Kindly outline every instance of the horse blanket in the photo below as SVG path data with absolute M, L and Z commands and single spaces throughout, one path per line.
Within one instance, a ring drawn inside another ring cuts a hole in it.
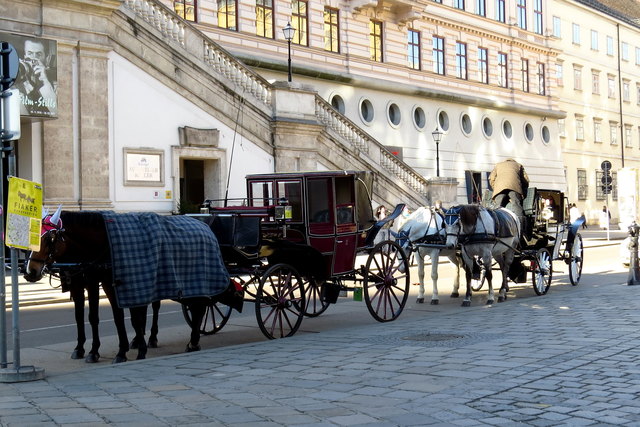
M 185 298 L 217 295 L 225 290 L 229 284 L 229 276 L 223 262 L 216 237 L 207 225 L 196 219 L 184 216 L 162 216 L 151 212 L 133 213 L 124 213 L 104 212 L 103 215 L 111 250 L 114 285 L 119 307 L 124 308 L 146 305 L 154 301 L 165 299 L 179 300 Z

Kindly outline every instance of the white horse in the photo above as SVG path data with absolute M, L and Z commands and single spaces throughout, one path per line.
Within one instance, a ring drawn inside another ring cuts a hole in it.
M 416 258 L 418 265 L 419 291 L 417 303 L 424 303 L 424 273 L 425 257 L 429 255 L 431 262 L 431 277 L 433 285 L 431 304 L 436 306 L 439 301 L 437 284 L 438 278 L 438 260 L 441 255 L 447 256 L 456 267 L 456 274 L 454 278 L 454 285 L 451 297 L 455 298 L 459 296 L 459 280 L 461 261 L 456 255 L 455 249 L 444 249 L 445 237 L 444 216 L 429 207 L 420 207 L 409 216 L 395 235 L 397 242 L 409 258 L 411 251 L 417 252 Z M 432 247 L 422 246 L 432 244 Z
M 470 306 L 471 300 L 471 287 L 472 271 L 477 257 L 485 268 L 485 275 L 489 289 L 487 304 L 494 304 L 494 293 L 492 285 L 492 258 L 496 260 L 502 273 L 502 283 L 499 293 L 498 302 L 504 302 L 507 298 L 508 286 L 507 282 L 508 272 L 519 244 L 521 232 L 520 223 L 517 216 L 509 210 L 502 208 L 494 210 L 477 205 L 462 205 L 449 209 L 446 213 L 446 245 L 451 248 L 460 247 L 465 269 L 467 284 L 466 296 L 462 304 L 464 306 Z

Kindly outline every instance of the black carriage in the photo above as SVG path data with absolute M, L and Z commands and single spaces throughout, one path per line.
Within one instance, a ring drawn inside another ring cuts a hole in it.
M 236 201 L 237 206 L 226 206 L 226 202 L 207 200 L 204 205 L 205 212 L 195 216 L 209 224 L 218 240 L 226 267 L 238 287 L 244 291 L 245 301 L 253 302 L 259 327 L 268 339 L 294 335 L 305 316 L 314 317 L 324 312 L 331 303 L 335 303 L 341 291 L 361 292 L 371 315 L 380 322 L 392 321 L 400 315 L 408 297 L 410 281 L 408 261 L 400 247 L 393 241 L 384 241 L 374 245 L 374 239 L 382 227 L 401 213 L 405 205 L 398 205 L 390 216 L 381 221 L 374 220 L 370 196 L 372 177 L 370 172 L 346 171 L 325 171 L 321 172 L 260 174 L 247 176 L 247 199 Z M 212 334 L 221 329 L 230 317 L 231 308 L 212 301 L 201 327 L 202 334 Z M 189 312 L 185 310 L 185 318 L 190 322 Z

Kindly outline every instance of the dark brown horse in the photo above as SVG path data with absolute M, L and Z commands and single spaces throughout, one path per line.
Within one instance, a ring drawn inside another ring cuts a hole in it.
M 119 363 L 127 360 L 126 354 L 130 347 L 127 336 L 123 309 L 118 306 L 113 281 L 110 246 L 103 217 L 99 212 L 62 212 L 59 216 L 47 217 L 43 222 L 43 231 L 40 250 L 30 254 L 25 270 L 25 279 L 32 281 L 40 281 L 46 269 L 55 262 L 62 270 L 61 280 L 69 284 L 76 307 L 80 306 L 84 307 L 84 288 L 88 291 L 90 312 L 89 316 L 93 334 L 93 343 L 87 361 L 97 361 L 100 343 L 98 333 L 98 290 L 101 285 L 110 302 L 119 339 L 119 350 L 112 363 Z M 199 328 L 210 298 L 188 298 L 179 302 L 188 305 L 193 321 L 190 341 L 187 345 L 187 351 L 199 350 L 200 335 Z M 138 348 L 137 359 L 145 359 L 148 346 L 144 339 L 147 313 L 147 306 L 130 307 L 131 322 L 136 335 L 132 341 Z M 76 308 L 76 321 L 83 326 L 78 326 L 78 344 L 71 357 L 78 358 L 83 356 L 84 332 L 83 313 Z M 157 328 L 157 317 L 154 312 L 154 325 L 151 342 L 153 346 Z M 159 300 L 153 304 L 159 308 Z

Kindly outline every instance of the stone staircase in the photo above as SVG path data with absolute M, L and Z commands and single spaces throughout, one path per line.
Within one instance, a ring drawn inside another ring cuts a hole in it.
M 290 141 L 283 150 L 296 150 L 290 143 L 297 138 L 285 135 L 267 135 L 269 129 L 285 133 L 292 127 L 279 124 L 293 123 L 301 117 L 319 129 L 317 139 L 322 149 L 315 150 L 312 155 L 323 164 L 339 169 L 358 169 L 374 171 L 376 176 L 372 198 L 389 206 L 402 202 L 414 207 L 429 204 L 441 195 L 443 186 L 454 191 L 457 184 L 455 180 L 441 180 L 436 183 L 430 182 L 392 154 L 378 141 L 336 110 L 310 88 L 271 84 L 197 29 L 159 2 L 152 0 L 125 0 L 116 15 L 115 50 L 132 61 L 147 67 L 152 64 L 152 73 L 156 78 L 173 80 L 172 84 L 180 86 L 180 92 L 189 92 L 197 102 L 216 109 L 217 116 L 224 115 L 231 125 L 235 118 L 234 107 L 240 102 L 248 111 L 247 115 L 253 120 L 244 132 L 252 132 L 264 141 L 263 147 L 275 150 L 271 141 L 278 138 Z M 171 69 L 177 57 L 179 66 L 189 67 L 190 74 L 201 73 L 197 82 L 182 82 Z M 295 112 L 281 102 L 275 102 L 276 94 L 282 91 L 292 92 L 279 97 L 296 97 Z M 143 54 L 146 49 L 135 47 L 133 37 L 147 49 L 152 48 L 171 52 L 151 59 Z M 286 162 L 276 162 L 276 172 L 290 171 Z M 212 104 L 211 95 L 225 93 Z

